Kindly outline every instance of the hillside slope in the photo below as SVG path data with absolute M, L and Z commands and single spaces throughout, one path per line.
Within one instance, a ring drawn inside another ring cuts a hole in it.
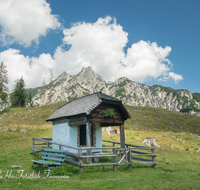
M 125 129 L 136 131 L 152 131 L 163 132 L 174 132 L 178 133 L 185 132 L 189 134 L 191 133 L 195 134 L 200 135 L 200 119 L 199 117 L 183 113 L 181 113 L 160 109 L 161 108 L 143 107 L 134 108 L 131 106 L 125 105 L 125 106 L 133 118 L 128 120 L 125 123 Z M 15 128 L 18 126 L 41 126 L 47 124 L 51 124 L 51 122 L 46 123 L 46 119 L 63 104 L 66 102 L 59 102 L 54 104 L 46 105 L 42 106 L 38 108 L 37 107 L 17 108 L 11 108 L 8 112 L 0 114 L 0 131 L 6 128 Z

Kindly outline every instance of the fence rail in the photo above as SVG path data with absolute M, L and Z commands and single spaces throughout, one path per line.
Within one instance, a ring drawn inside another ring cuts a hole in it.
M 123 148 L 115 147 L 120 145 L 120 143 L 111 141 L 103 140 L 101 141 L 108 144 L 110 143 L 112 145 L 108 146 L 102 145 L 102 147 L 76 147 L 58 143 L 54 142 L 53 142 L 51 138 L 39 138 L 33 137 L 32 150 L 31 154 L 32 153 L 37 152 L 42 152 L 44 148 L 52 148 L 52 145 L 58 145 L 59 150 L 63 150 L 67 148 L 66 154 L 65 161 L 66 162 L 79 167 L 81 172 L 83 171 L 83 167 L 98 166 L 103 166 L 112 165 L 114 171 L 117 171 L 117 166 L 126 165 L 128 165 L 131 169 L 133 164 L 150 164 L 154 166 L 155 168 L 158 163 L 156 162 L 156 158 L 155 149 L 152 147 L 148 147 L 129 144 L 125 144 L 125 148 Z M 103 158 L 111 158 L 112 160 L 113 161 L 110 160 L 106 163 L 101 162 L 102 157 Z M 78 153 L 75 153 L 71 150 L 74 150 Z M 148 158 L 151 157 L 151 159 Z M 87 161 L 87 163 L 84 162 Z

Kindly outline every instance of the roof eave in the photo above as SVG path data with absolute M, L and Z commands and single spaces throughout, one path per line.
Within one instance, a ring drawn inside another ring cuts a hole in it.
M 82 116 L 86 116 L 89 114 L 84 113 L 80 113 L 75 115 L 63 116 L 54 118 L 46 119 L 47 122 L 60 119 L 64 118 L 65 119 L 69 119 L 73 117 Z

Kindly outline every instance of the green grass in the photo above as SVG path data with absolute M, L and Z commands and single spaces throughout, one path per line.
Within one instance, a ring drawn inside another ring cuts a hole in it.
M 58 103 L 47 105 L 40 107 L 33 107 L 15 108 L 10 108 L 8 112 L 7 110 L 6 113 L 1 113 L 0 116 L 0 127 L 13 127 L 20 126 L 25 125 L 23 126 L 30 125 L 43 125 L 46 123 L 46 119 L 55 111 L 62 105 L 67 102 L 58 102 Z
M 182 113 L 176 113 L 164 110 L 140 107 L 136 110 L 131 107 L 126 106 L 132 116 L 132 120 L 125 122 L 125 133 L 126 143 L 141 145 L 144 138 L 157 136 L 158 140 L 158 144 L 162 147 L 156 149 L 158 165 L 156 169 L 148 165 L 133 165 L 131 170 L 126 166 L 117 166 L 117 172 L 113 171 L 112 166 L 104 166 L 104 171 L 102 166 L 96 167 L 84 167 L 84 173 L 79 174 L 79 168 L 75 166 L 65 163 L 58 169 L 52 169 L 50 173 L 55 176 L 69 176 L 69 178 L 61 179 L 45 178 L 47 174 L 43 172 L 48 168 L 40 166 L 33 169 L 31 160 L 38 160 L 41 156 L 37 154 L 28 154 L 31 152 L 32 140 L 33 137 L 43 138 L 52 137 L 52 132 L 51 123 L 46 123 L 45 119 L 63 103 L 48 105 L 38 108 L 15 108 L 11 109 L 5 114 L 1 113 L 0 140 L 0 176 L 4 177 L 0 179 L 0 189 L 91 189 L 199 189 L 200 183 L 200 154 L 195 151 L 196 147 L 200 147 L 200 138 L 197 138 L 198 133 L 197 129 L 200 129 L 200 118 Z M 35 179 L 20 178 L 9 179 L 8 177 L 4 178 L 7 172 L 12 172 L 12 176 L 19 177 L 19 170 L 24 170 L 24 174 L 28 176 L 32 173 L 39 174 L 43 178 Z M 103 139 L 115 141 L 120 141 L 120 137 L 116 134 L 108 135 L 103 132 Z M 25 128 L 28 132 L 25 134 L 20 133 L 20 128 Z M 23 168 L 11 168 L 12 165 L 21 165 Z M 5 132 L 1 132 L 6 127 L 11 129 Z M 21 119 L 24 114 L 28 118 Z M 101 162 L 108 162 L 106 158 Z M 172 128 L 168 128 L 171 124 Z
M 134 109 L 130 106 L 126 106 L 127 110 L 128 110 L 132 117 L 132 119 L 125 122 L 125 128 L 128 129 L 143 131 L 150 131 L 171 132 L 176 132 L 180 133 L 183 132 L 188 133 L 192 133 L 200 135 L 200 118 L 196 116 L 188 115 L 190 114 L 174 112 L 157 108 L 147 107 L 139 107 L 138 109 Z

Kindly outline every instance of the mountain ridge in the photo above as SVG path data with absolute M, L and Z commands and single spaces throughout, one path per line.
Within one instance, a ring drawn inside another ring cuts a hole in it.
M 187 90 L 182 89 L 174 90 L 173 88 L 157 85 L 149 86 L 132 81 L 126 77 L 122 77 L 117 79 L 113 82 L 107 82 L 99 75 L 94 72 L 91 66 L 89 67 L 83 67 L 81 71 L 75 75 L 70 75 L 65 71 L 58 76 L 53 82 L 53 89 L 49 89 L 49 85 L 46 85 L 46 89 L 42 97 L 40 93 L 41 87 L 35 88 L 34 95 L 33 100 L 35 104 L 40 106 L 46 104 L 53 103 L 61 101 L 69 101 L 75 98 L 96 92 L 100 91 L 104 93 L 117 98 L 121 100 L 125 104 L 133 106 L 148 106 L 160 108 L 169 110 L 174 111 L 184 111 L 199 115 L 200 103 L 200 93 L 192 93 Z M 29 89 L 30 93 L 34 89 Z

